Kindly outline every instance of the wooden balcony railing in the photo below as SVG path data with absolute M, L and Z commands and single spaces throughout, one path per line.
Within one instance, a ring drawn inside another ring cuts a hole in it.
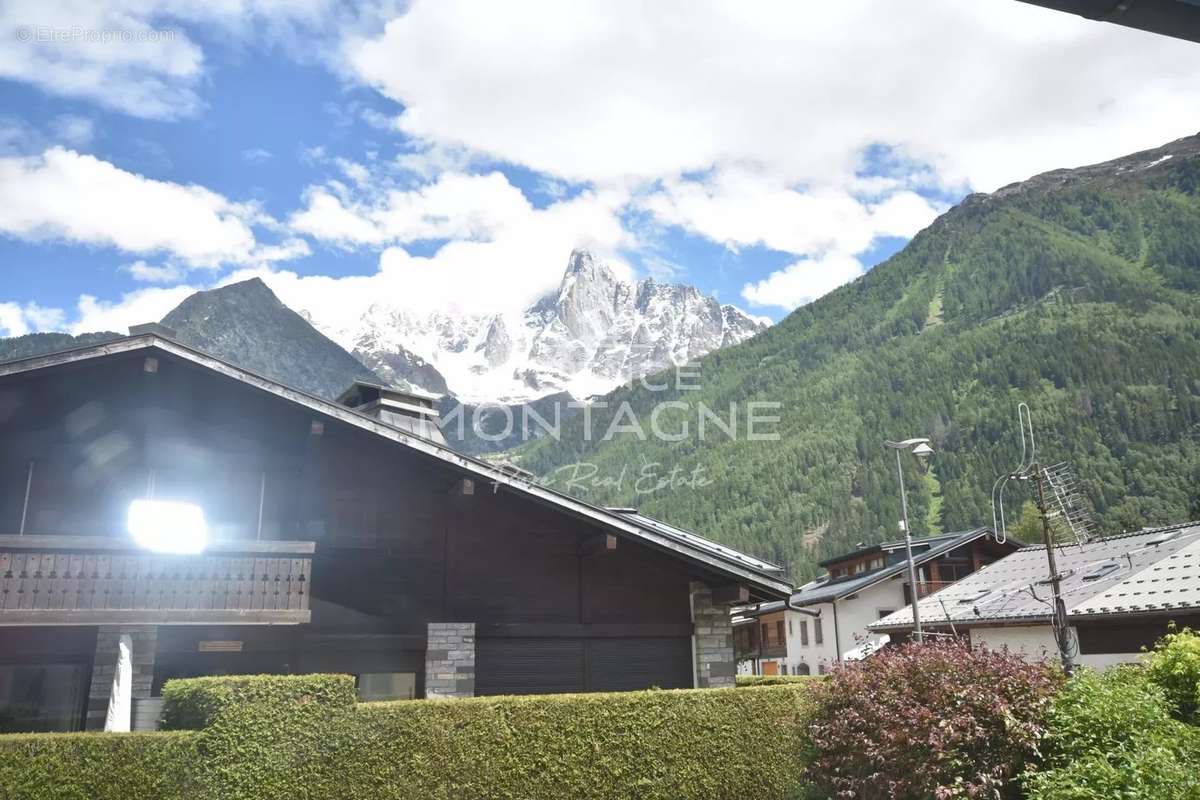
M 36 536 L 0 536 L 0 626 L 51 624 L 295 624 L 308 622 L 313 542 L 240 541 L 212 543 L 201 555 L 165 555 L 145 552 L 128 540 L 97 537 L 40 535 Z

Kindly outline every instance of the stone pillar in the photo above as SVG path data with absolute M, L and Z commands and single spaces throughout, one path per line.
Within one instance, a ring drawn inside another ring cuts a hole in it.
M 712 688 L 731 687 L 735 685 L 736 663 L 734 654 L 731 616 L 727 607 L 713 604 L 711 588 L 702 583 L 694 581 L 691 585 L 692 620 L 694 624 L 695 682 L 697 688 Z
M 426 699 L 454 697 L 473 697 L 475 690 L 475 623 L 429 623 L 427 630 L 427 644 L 425 666 L 425 695 Z
M 156 650 L 157 626 L 135 626 L 105 625 L 99 627 L 93 664 L 87 709 L 86 730 L 99 731 L 104 729 L 118 657 L 118 644 L 122 634 L 130 635 L 132 642 L 132 699 L 142 699 L 150 697 L 153 678 Z

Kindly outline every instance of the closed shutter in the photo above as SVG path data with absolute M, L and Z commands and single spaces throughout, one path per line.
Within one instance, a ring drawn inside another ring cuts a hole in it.
M 534 639 L 530 638 L 497 638 L 493 639 L 478 639 L 476 643 L 476 695 L 584 692 L 583 657 L 583 640 L 563 638 Z
M 687 688 L 693 685 L 690 637 L 662 637 L 658 638 L 484 638 L 477 640 L 476 663 L 476 695 L 638 690 L 652 688 Z
M 690 688 L 693 684 L 690 638 L 623 638 L 590 640 L 587 645 L 588 663 L 588 691 L 620 691 L 646 689 L 656 687 L 665 689 L 678 688 Z

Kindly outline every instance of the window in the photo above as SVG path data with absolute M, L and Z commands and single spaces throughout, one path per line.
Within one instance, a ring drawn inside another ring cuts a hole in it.
M 825 675 L 827 671 L 827 666 L 823 663 L 818 666 L 818 673 L 821 675 Z
M 884 566 L 884 560 L 882 556 L 873 558 L 870 562 L 869 567 L 872 571 L 873 570 L 881 568 Z
M 1098 565 L 1087 573 L 1082 576 L 1082 580 L 1087 581 L 1093 581 L 1098 580 L 1114 572 L 1120 568 L 1120 564 L 1115 561 L 1110 561 Z
M 796 675 L 811 675 L 811 669 L 809 665 L 804 662 L 800 662 L 796 671 Z
M 788 623 L 788 636 L 791 637 L 795 635 L 794 632 L 793 620 L 789 618 Z
M 882 619 L 890 614 L 894 613 L 894 609 L 877 609 L 878 619 Z
M 784 624 L 783 620 L 776 620 L 776 631 L 777 637 L 776 644 L 782 644 L 786 641 L 784 633 Z
M 0 665 L 0 733 L 47 732 L 79 731 L 82 722 L 87 668 L 83 663 L 65 664 L 34 664 Z
M 808 626 L 807 620 L 800 620 L 800 641 L 802 646 L 808 646 L 809 643 Z
M 943 582 L 956 582 L 968 576 L 973 571 L 970 563 L 943 562 L 939 567 L 939 576 Z
M 781 666 L 782 675 L 786 675 L 785 676 L 789 674 L 789 668 L 787 664 L 783 663 Z
M 822 621 L 819 617 L 813 619 L 815 640 L 816 644 L 823 644 L 823 634 Z
M 854 565 L 853 570 L 854 574 L 860 574 L 866 571 L 866 564 L 863 562 L 859 562 Z
M 761 639 L 760 646 L 767 646 L 770 640 L 769 627 L 768 623 L 761 623 Z

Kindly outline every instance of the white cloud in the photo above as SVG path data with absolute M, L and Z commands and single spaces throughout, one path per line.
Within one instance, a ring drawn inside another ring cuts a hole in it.
M 815 258 L 802 259 L 770 275 L 761 281 L 744 285 L 741 294 L 745 300 L 757 306 L 776 307 L 788 310 L 815 300 L 863 273 L 863 265 L 851 255 L 834 252 Z
M 259 147 L 244 149 L 241 154 L 242 159 L 247 162 L 253 164 L 262 164 L 272 160 L 274 156 L 269 150 Z
M 861 162 L 863 148 L 872 143 L 895 145 L 907 156 L 934 164 L 941 178 L 987 190 L 1039 170 L 1099 160 L 1192 132 L 1200 99 L 1200 50 L 1188 43 L 1087 21 L 1008 0 L 924 0 L 899 4 L 890 0 L 822 4 L 705 0 L 680 13 L 638 0 L 481 4 L 462 0 L 418 0 L 377 38 L 350 41 L 343 52 L 362 78 L 405 107 L 398 124 L 405 133 L 444 145 L 453 145 L 573 180 L 654 179 L 722 165 L 753 163 L 787 183 L 817 183 L 848 177 Z
M 176 0 L 8 0 L 0 5 L 0 77 L 28 83 L 48 93 L 83 100 L 136 117 L 171 120 L 191 116 L 205 106 L 198 91 L 205 76 L 206 59 L 200 43 L 204 39 L 277 48 L 300 62 L 323 62 L 339 70 L 338 41 L 350 32 L 378 29 L 382 14 L 394 13 L 397 3 L 387 0 L 360 5 L 331 0 L 221 0 L 192 4 Z
M 184 284 L 171 287 L 154 287 L 136 290 L 125 294 L 117 301 L 105 302 L 86 294 L 80 296 L 77 306 L 75 320 L 70 326 L 70 331 L 77 334 L 85 332 L 108 331 L 123 333 L 132 325 L 158 321 L 198 288 Z
M 364 199 L 353 200 L 345 186 L 337 183 L 308 189 L 305 208 L 292 217 L 290 225 L 297 231 L 338 243 L 372 244 L 440 239 L 492 239 L 502 230 L 517 228 L 535 212 L 526 197 L 499 171 L 482 175 L 444 173 L 434 182 L 411 189 L 394 189 L 368 192 Z
M 85 147 L 91 143 L 94 135 L 94 123 L 88 118 L 72 114 L 63 114 L 54 118 L 51 122 L 51 129 L 56 140 L 73 148 Z
M 4 336 L 19 336 L 34 332 L 61 329 L 65 316 L 61 309 L 43 307 L 35 303 L 27 303 L 23 305 L 13 302 L 0 302 L 0 333 Z
M 128 273 L 136 281 L 148 283 L 167 283 L 176 282 L 186 279 L 187 269 L 175 264 L 153 265 L 143 260 L 139 260 L 122 266 L 121 270 Z
M 203 187 L 155 180 L 126 171 L 95 157 L 56 147 L 36 157 L 0 157 L 0 232 L 28 240 L 61 239 L 82 244 L 112 247 L 128 253 L 143 255 L 165 253 L 190 267 L 215 267 L 223 263 L 246 264 L 280 258 L 286 251 L 259 247 L 252 226 L 274 224 L 253 205 L 236 203 Z
M 864 202 L 841 188 L 829 186 L 810 189 L 791 189 L 759 171 L 731 168 L 699 180 L 666 181 L 663 189 L 644 198 L 641 203 L 661 221 L 704 236 L 733 249 L 748 245 L 761 245 L 776 250 L 800 255 L 835 250 L 857 254 L 867 249 L 877 236 L 910 236 L 933 221 L 940 210 L 912 191 L 896 192 L 880 203 Z
M 328 319 L 333 307 L 349 321 L 378 299 L 424 309 L 449 307 L 478 312 L 519 309 L 558 284 L 572 248 L 590 248 L 628 272 L 618 253 L 637 244 L 621 224 L 620 213 L 629 196 L 617 190 L 588 191 L 538 210 L 500 172 L 486 175 L 445 174 L 435 183 L 410 190 L 388 190 L 369 201 L 354 202 L 334 194 L 345 187 L 310 191 L 306 209 L 291 220 L 294 229 L 341 244 L 368 244 L 383 246 L 378 273 L 371 276 L 340 279 L 298 276 L 287 272 L 257 271 L 289 305 L 303 309 L 323 308 Z M 401 246 L 409 242 L 449 239 L 428 257 L 413 256 Z M 239 279 L 251 273 L 241 272 L 230 279 Z
M 374 222 L 352 209 L 346 208 L 339 197 L 324 187 L 311 187 L 305 193 L 305 208 L 292 216 L 289 223 L 293 229 L 318 239 L 348 246 L 364 244 L 375 244 L 383 241 L 384 235 Z
M 635 188 L 636 204 L 657 219 L 731 248 L 760 245 L 800 257 L 794 266 L 746 288 L 756 300 L 815 297 L 861 271 L 856 260 L 879 236 L 911 236 L 942 210 L 917 191 L 990 190 L 1043 170 L 1103 160 L 1193 132 L 1200 99 L 1200 51 L 1193 45 L 1005 0 L 874 0 L 816 5 L 778 0 L 700 0 L 681 13 L 639 0 L 590 0 L 552 5 L 531 0 L 483 5 L 465 0 L 417 0 L 379 36 L 349 37 L 342 53 L 358 76 L 404 107 L 396 127 L 431 153 L 455 153 L 465 160 L 492 159 L 520 165 L 551 179 Z

